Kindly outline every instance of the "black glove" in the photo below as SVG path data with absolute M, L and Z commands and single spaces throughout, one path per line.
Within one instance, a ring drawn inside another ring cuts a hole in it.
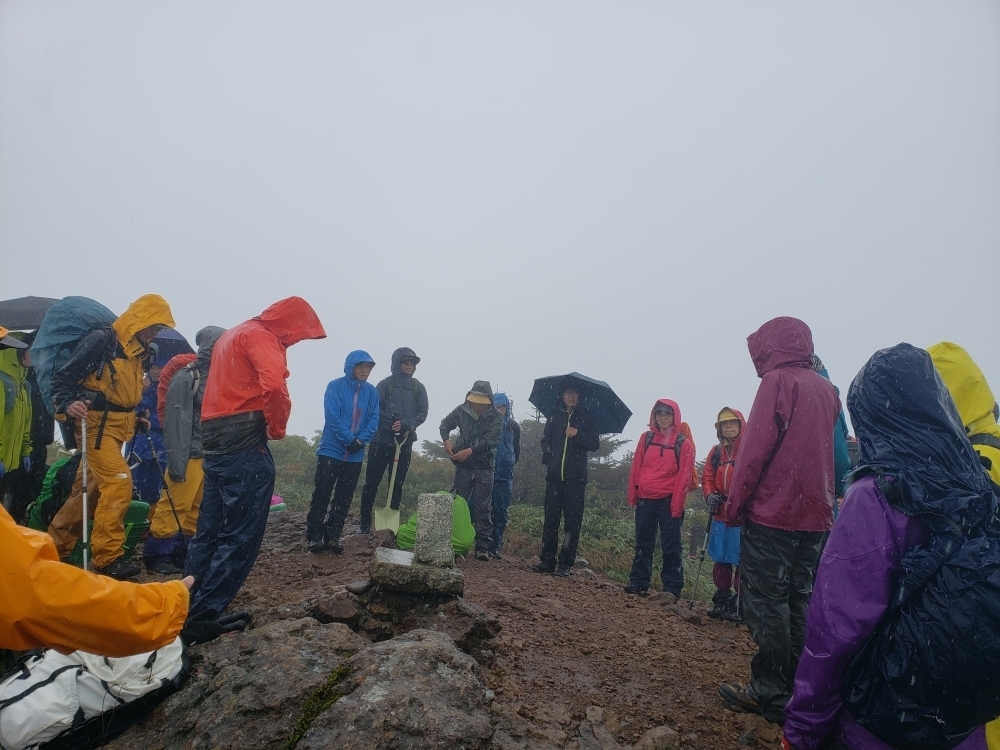
M 347 447 L 347 453 L 355 453 L 364 449 L 366 445 L 357 438 L 355 438 Z
M 185 645 L 189 646 L 214 640 L 223 634 L 245 630 L 253 618 L 247 611 L 242 610 L 221 616 L 214 610 L 209 609 L 189 617 L 182 629 L 180 636 Z
M 706 499 L 709 509 L 710 514 L 715 515 L 720 508 L 721 508 L 725 501 L 722 495 L 718 492 L 714 492 L 709 494 Z

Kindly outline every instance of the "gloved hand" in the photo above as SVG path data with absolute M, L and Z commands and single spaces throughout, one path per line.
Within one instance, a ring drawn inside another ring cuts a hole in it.
M 723 496 L 719 492 L 714 492 L 709 494 L 706 500 L 711 515 L 715 515 L 724 502 Z
M 6 470 L 6 469 L 2 461 L 0 461 L 0 479 L 1 479 L 5 476 Z
M 243 610 L 220 616 L 215 610 L 206 610 L 188 618 L 183 627 L 180 636 L 185 645 L 189 646 L 213 640 L 226 633 L 242 631 L 250 624 L 252 617 L 247 611 Z
M 22 466 L 25 472 L 30 472 L 31 466 L 31 461 L 30 456 L 24 456 L 22 459 Z
M 347 453 L 356 453 L 357 451 L 364 450 L 365 444 L 356 437 L 347 447 Z

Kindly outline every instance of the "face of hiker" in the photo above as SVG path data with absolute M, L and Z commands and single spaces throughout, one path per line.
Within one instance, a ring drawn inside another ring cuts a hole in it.
M 655 414 L 656 425 L 659 427 L 661 431 L 665 431 L 672 427 L 674 423 L 674 413 L 664 410 L 658 410 Z
M 562 396 L 564 404 L 568 410 L 574 409 L 579 403 L 579 396 L 577 392 L 568 389 L 563 392 Z
M 416 364 L 415 360 L 408 358 L 403 358 L 400 363 L 400 368 L 402 372 L 406 375 L 412 375 L 415 370 Z
M 478 416 L 480 416 L 486 412 L 490 408 L 490 404 L 484 404 L 472 402 L 470 400 L 469 405 L 472 411 Z
M 153 325 L 142 329 L 135 334 L 135 337 L 142 345 L 147 347 L 165 327 L 161 325 Z
M 506 416 L 507 412 L 507 407 L 503 404 L 499 404 L 496 408 L 499 413 L 504 416 Z
M 354 366 L 353 371 L 353 376 L 357 381 L 366 382 L 372 370 L 372 364 L 368 362 L 363 362 Z
M 723 437 L 727 439 L 734 439 L 740 435 L 740 424 L 739 420 L 728 420 L 721 423 L 720 427 Z
M 150 381 L 154 382 L 158 382 L 161 376 L 162 368 L 157 365 L 152 365 L 149 371 L 149 377 Z

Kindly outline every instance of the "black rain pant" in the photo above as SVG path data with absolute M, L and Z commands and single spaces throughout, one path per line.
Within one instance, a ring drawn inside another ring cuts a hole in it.
M 367 465 L 361 497 L 361 530 L 370 530 L 373 526 L 373 511 L 379 486 L 387 470 L 391 473 L 391 469 L 395 454 L 395 444 L 372 442 L 369 447 L 367 455 Z M 395 511 L 401 506 L 402 488 L 412 457 L 412 440 L 402 444 L 390 506 Z
M 575 562 L 583 516 L 586 479 L 579 480 L 547 480 L 544 504 L 544 520 L 540 558 L 542 562 L 562 568 L 571 568 Z M 564 532 L 563 543 L 557 554 L 559 525 L 564 518 Z
M 362 463 L 344 461 L 321 455 L 317 457 L 317 464 L 314 481 L 314 489 L 307 518 L 307 540 L 311 543 L 322 541 L 328 544 L 337 543 L 341 536 L 346 518 L 351 505 L 361 472 Z

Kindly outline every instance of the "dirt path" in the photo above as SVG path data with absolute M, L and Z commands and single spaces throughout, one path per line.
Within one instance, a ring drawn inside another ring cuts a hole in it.
M 708 605 L 695 605 L 702 614 L 701 625 L 689 623 L 671 611 L 634 596 L 626 596 L 619 585 L 586 569 L 566 578 L 534 574 L 527 560 L 510 557 L 500 561 L 480 562 L 470 558 L 458 561 L 466 576 L 466 598 L 495 615 L 503 625 L 494 663 L 485 669 L 487 680 L 496 694 L 497 710 L 506 716 L 521 717 L 535 725 L 572 732 L 590 705 L 603 706 L 621 721 L 620 738 L 633 743 L 650 727 L 666 724 L 679 732 L 684 748 L 739 748 L 739 738 L 751 728 L 756 732 L 756 747 L 776 747 L 774 730 L 759 718 L 727 711 L 716 692 L 721 683 L 748 680 L 753 645 L 745 629 L 703 617 Z M 304 514 L 286 513 L 272 518 L 257 564 L 233 606 L 249 607 L 260 621 L 304 614 L 302 602 L 346 583 L 366 578 L 373 541 L 358 534 L 345 538 L 345 555 L 309 554 L 304 545 Z

